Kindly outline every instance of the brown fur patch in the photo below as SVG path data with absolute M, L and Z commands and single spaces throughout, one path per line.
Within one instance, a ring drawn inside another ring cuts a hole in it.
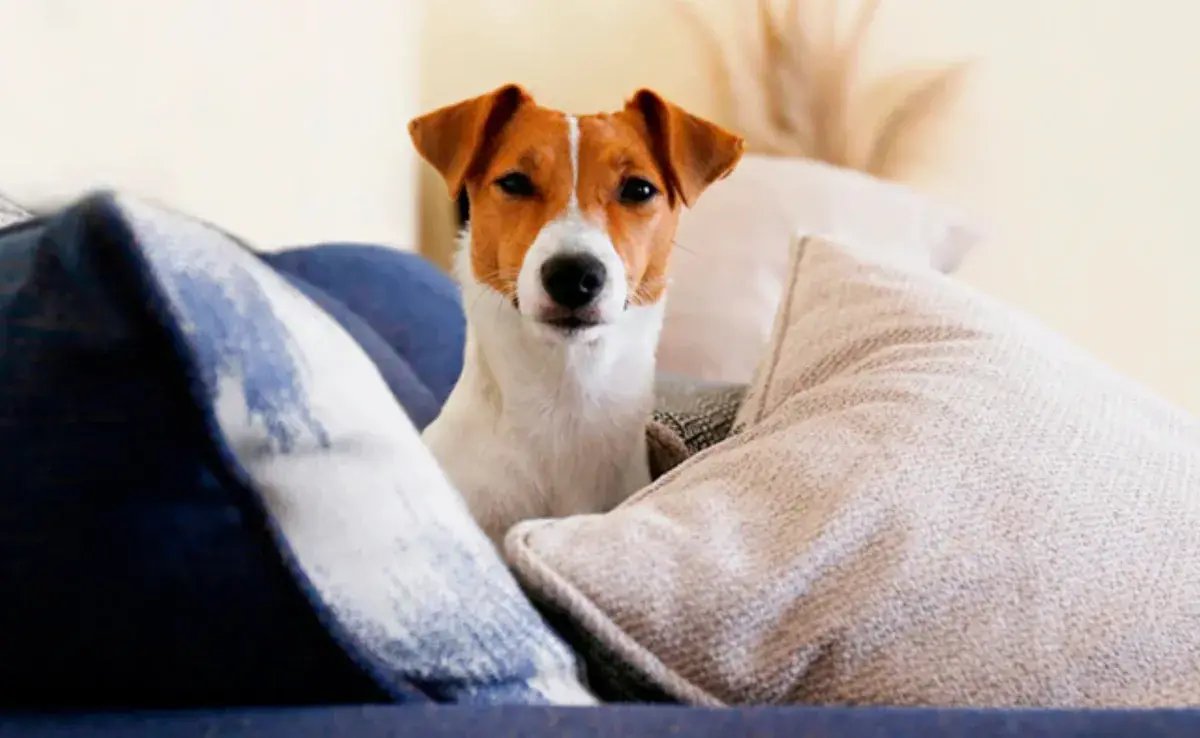
M 527 252 L 544 226 L 564 212 L 570 199 L 573 177 L 568 138 L 568 124 L 562 113 L 531 105 L 521 108 L 494 140 L 490 157 L 468 176 L 466 186 L 471 205 L 472 269 L 476 280 L 511 298 L 515 294 L 517 277 Z M 516 198 L 503 192 L 496 184 L 496 180 L 511 172 L 520 172 L 529 177 L 536 189 L 535 195 L 528 198 Z
M 624 112 L 586 116 L 579 120 L 580 137 L 578 199 L 585 218 L 605 228 L 625 266 L 631 304 L 652 304 L 660 299 L 665 290 L 668 265 L 679 215 L 679 202 L 670 197 L 668 181 L 660 164 L 653 153 L 644 124 L 637 116 Z M 623 182 L 628 177 L 640 177 L 651 183 L 661 194 L 645 203 L 634 205 L 622 203 L 618 196 Z

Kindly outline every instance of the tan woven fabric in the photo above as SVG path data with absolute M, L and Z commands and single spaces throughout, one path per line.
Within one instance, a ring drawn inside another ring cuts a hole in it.
M 746 386 L 741 384 L 705 381 L 677 375 L 661 374 L 655 380 L 656 403 L 652 419 L 647 429 L 648 452 L 652 479 L 656 479 L 691 456 L 725 439 L 730 433 L 745 395 Z
M 811 238 L 793 259 L 793 284 L 781 308 L 772 354 L 761 367 L 740 414 L 743 431 L 690 459 L 609 515 L 524 523 L 509 535 L 507 550 L 522 579 L 588 656 L 621 662 L 592 670 L 611 682 L 600 691 L 628 695 L 639 684 L 694 703 L 851 703 L 980 706 L 1156 706 L 1200 703 L 1200 425 L 1024 317 L 923 266 L 887 263 Z

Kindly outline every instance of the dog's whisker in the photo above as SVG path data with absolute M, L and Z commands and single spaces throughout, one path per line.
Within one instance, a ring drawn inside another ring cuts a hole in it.
M 700 259 L 702 255 L 695 251 L 687 247 L 682 244 L 677 240 L 673 240 L 672 243 L 675 248 L 689 255 L 690 256 L 694 256 Z
M 516 268 L 501 268 L 481 275 L 477 275 L 473 278 L 478 282 L 493 284 L 492 290 L 500 295 L 504 301 L 517 306 L 517 291 L 515 283 L 520 271 Z M 475 297 L 470 306 L 468 312 L 473 312 L 478 302 L 484 295 L 488 294 L 488 290 L 483 290 Z M 499 287 L 494 286 L 497 282 L 501 283 Z
M 473 313 L 479 302 L 481 300 L 485 293 L 481 292 L 477 294 L 468 307 L 465 312 L 469 316 Z
M 654 291 L 666 286 L 670 283 L 670 279 L 667 275 L 655 276 L 635 284 L 632 283 L 628 284 L 627 289 L 630 296 L 629 302 L 640 305 L 654 302 L 657 296 Z

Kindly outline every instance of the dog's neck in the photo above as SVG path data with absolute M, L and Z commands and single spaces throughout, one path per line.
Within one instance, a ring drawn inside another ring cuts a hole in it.
M 464 248 L 458 264 L 468 325 L 463 372 L 437 419 L 423 432 L 426 443 L 463 496 L 482 529 L 498 544 L 512 525 L 526 519 L 606 512 L 651 481 L 645 432 L 654 402 L 655 352 L 663 320 L 663 305 L 633 306 L 589 343 L 555 341 L 532 331 L 506 297 L 474 280 Z

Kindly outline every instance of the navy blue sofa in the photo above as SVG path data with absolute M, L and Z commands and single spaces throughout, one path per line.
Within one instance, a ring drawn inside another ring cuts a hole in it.
M 1200 711 L 989 711 L 833 707 L 711 709 L 623 705 L 575 709 L 526 706 L 445 706 L 418 699 L 399 705 L 332 641 L 281 572 L 258 553 L 264 541 L 246 538 L 240 513 L 209 504 L 228 481 L 207 473 L 209 461 L 180 452 L 195 440 L 160 417 L 190 412 L 172 386 L 157 386 L 146 369 L 170 358 L 142 350 L 119 361 L 73 346 L 73 380 L 43 395 L 33 391 L 50 363 L 22 362 L 21 322 L 10 321 L 0 337 L 0 436 L 0 484 L 39 495 L 0 494 L 0 737 L 105 736 L 137 738 L 240 737 L 270 738 L 497 735 L 544 736 L 809 736 L 925 738 L 944 736 L 1200 736 Z M 326 244 L 261 257 L 354 336 L 418 428 L 431 421 L 461 369 L 464 329 L 457 290 L 445 276 L 418 257 L 368 245 Z M 61 266 L 5 259 L 4 236 L 13 244 L 34 230 L 0 231 L 0 276 L 43 269 L 42 286 L 78 289 Z M 36 237 L 59 242 L 77 237 L 78 222 L 64 217 Z M 0 279 L 0 308 L 11 309 L 21 298 Z M 111 419 L 133 412 L 139 433 L 124 433 Z M 22 422 L 22 452 L 5 454 Z M 48 499 L 67 481 L 73 495 Z
M 655 738 L 678 735 L 693 738 L 1189 738 L 1200 734 L 1200 715 L 1193 711 L 1093 712 L 902 710 L 878 708 L 751 708 L 720 710 L 676 707 L 618 706 L 574 709 L 523 707 L 485 708 L 372 706 L 193 712 L 174 714 L 73 715 L 0 719 L 0 738 L 345 738 L 496 736 L 596 738 Z

